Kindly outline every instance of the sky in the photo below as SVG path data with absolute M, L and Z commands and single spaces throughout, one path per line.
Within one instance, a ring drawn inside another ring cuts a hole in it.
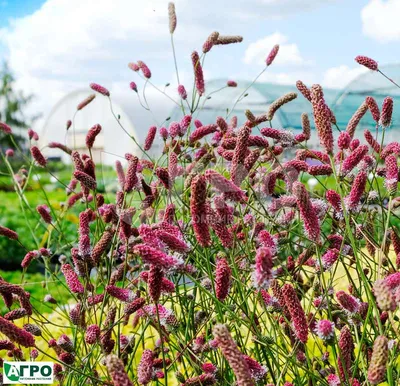
M 213 30 L 225 35 L 243 35 L 243 42 L 235 45 L 214 47 L 207 56 L 205 64 L 206 79 L 252 80 L 264 66 L 265 58 L 274 44 L 280 44 L 280 51 L 276 60 L 259 80 L 267 82 L 293 84 L 300 78 L 307 84 L 320 83 L 326 87 L 341 88 L 365 70 L 355 63 L 354 57 L 361 54 L 372 57 L 382 64 L 397 63 L 400 44 L 400 0 L 230 0 L 175 0 L 178 23 L 174 37 L 181 83 L 190 85 L 192 81 L 190 54 L 194 49 L 200 50 L 205 39 Z M 139 78 L 127 66 L 128 62 L 143 60 L 152 69 L 152 81 L 159 86 L 171 83 L 170 91 L 176 90 L 175 73 L 168 28 L 167 0 L 0 0 L 0 59 L 7 60 L 17 79 L 17 86 L 25 91 L 36 95 L 33 108 L 46 116 L 54 104 L 67 93 L 75 89 L 88 87 L 89 82 L 101 83 L 121 98 L 130 96 L 129 82 Z

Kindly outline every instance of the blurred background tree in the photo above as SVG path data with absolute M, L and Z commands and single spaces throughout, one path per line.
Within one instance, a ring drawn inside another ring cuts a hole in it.
M 0 120 L 10 126 L 15 134 L 15 139 L 21 148 L 26 148 L 27 139 L 23 132 L 29 128 L 40 115 L 34 116 L 30 116 L 26 115 L 26 109 L 32 101 L 34 97 L 33 95 L 26 95 L 21 91 L 17 91 L 15 88 L 15 79 L 11 70 L 6 62 L 4 62 L 0 70 Z M 0 140 L 0 146 L 3 148 L 14 147 L 8 135 L 1 135 Z

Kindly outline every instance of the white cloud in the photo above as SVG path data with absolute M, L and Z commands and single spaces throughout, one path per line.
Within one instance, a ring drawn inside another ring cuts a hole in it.
M 169 0 L 95 0 L 48 0 L 31 15 L 12 20 L 9 26 L 0 30 L 0 41 L 8 50 L 7 59 L 18 80 L 17 84 L 27 93 L 36 93 L 34 113 L 41 112 L 46 116 L 55 103 L 67 93 L 78 88 L 87 87 L 90 82 L 97 82 L 119 94 L 122 99 L 130 81 L 138 79 L 127 67 L 128 61 L 145 60 L 153 72 L 153 81 L 157 84 L 165 84 L 174 72 L 168 29 L 167 5 Z M 228 8 L 224 2 L 176 0 L 178 23 L 175 38 L 180 71 L 187 74 L 189 85 L 191 81 L 191 65 L 189 57 L 192 49 L 201 45 L 210 32 L 216 29 L 224 34 L 244 33 L 251 26 L 267 18 L 283 17 L 323 5 L 327 0 L 260 0 L 234 1 Z M 263 59 L 274 44 L 281 43 L 281 49 L 275 63 L 305 64 L 296 45 L 288 42 L 283 34 L 270 35 L 270 43 L 264 40 L 250 49 L 248 54 L 249 61 Z M 217 63 L 226 59 L 222 49 L 212 52 Z M 275 76 L 282 82 L 289 82 L 289 78 L 283 73 Z M 220 76 L 231 69 L 222 67 L 215 76 Z M 177 86 L 171 82 L 171 89 Z M 229 48 L 232 53 L 237 48 Z
M 343 88 L 350 82 L 368 70 L 362 67 L 351 68 L 346 65 L 341 65 L 341 66 L 330 68 L 326 71 L 323 77 L 322 84 L 327 87 L 337 89 Z
M 381 0 L 370 0 L 368 4 L 362 9 L 361 16 L 363 27 L 363 33 L 367 36 L 378 41 L 387 42 L 400 40 L 400 25 L 399 21 L 400 7 L 400 0 L 389 0 L 385 1 Z
M 293 43 L 288 43 L 288 37 L 278 32 L 275 33 L 258 40 L 256 42 L 250 43 L 245 53 L 244 62 L 248 64 L 264 64 L 267 56 L 275 44 L 279 44 L 280 46 L 279 52 L 274 62 L 274 65 L 301 65 L 310 64 L 301 55 L 298 46 Z

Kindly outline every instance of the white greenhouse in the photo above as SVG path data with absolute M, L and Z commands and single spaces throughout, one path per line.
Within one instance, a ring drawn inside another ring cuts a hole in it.
M 119 121 L 114 117 L 110 109 L 110 104 L 109 99 L 99 95 L 87 106 L 74 115 L 77 110 L 77 105 L 94 92 L 89 89 L 84 89 L 71 92 L 60 100 L 52 109 L 46 120 L 40 136 L 40 142 L 44 154 L 48 157 L 60 157 L 62 161 L 67 163 L 71 161 L 68 155 L 57 149 L 52 149 L 46 146 L 51 142 L 59 142 L 79 151 L 87 152 L 85 141 L 86 135 L 89 129 L 96 124 L 102 125 L 102 130 L 96 139 L 92 152 L 95 163 L 112 164 L 118 159 L 122 158 L 126 152 L 137 154 L 141 152 L 133 141 L 123 130 L 120 125 L 121 124 L 128 133 L 139 141 L 143 141 L 143 135 L 139 136 L 134 126 L 131 118 L 115 100 L 113 100 L 113 110 Z M 73 120 L 73 124 L 67 132 L 66 130 L 66 123 L 69 119 Z

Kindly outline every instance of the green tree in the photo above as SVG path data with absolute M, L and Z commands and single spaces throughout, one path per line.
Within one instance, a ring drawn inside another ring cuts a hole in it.
M 7 63 L 4 63 L 0 71 L 0 121 L 9 125 L 14 130 L 14 138 L 21 147 L 23 148 L 26 141 L 26 136 L 22 135 L 23 131 L 30 127 L 32 124 L 39 116 L 27 116 L 25 113 L 26 108 L 32 101 L 33 95 L 26 96 L 23 92 L 15 89 L 15 79 Z M 0 135 L 0 145 L 2 148 L 13 147 L 10 136 L 6 135 Z

